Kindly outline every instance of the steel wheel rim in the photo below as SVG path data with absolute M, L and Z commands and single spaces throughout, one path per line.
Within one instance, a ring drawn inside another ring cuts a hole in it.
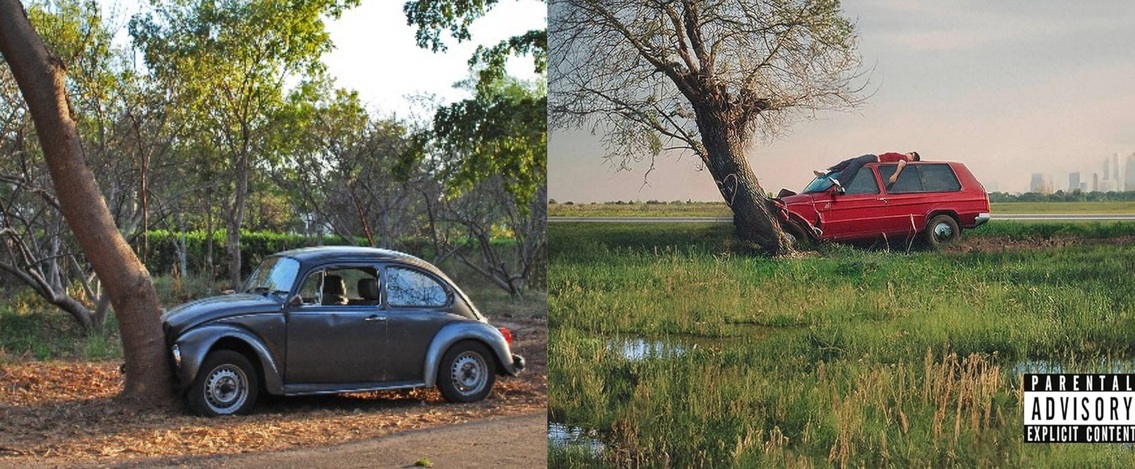
M 935 225 L 933 229 L 935 239 L 940 242 L 948 241 L 952 239 L 954 235 L 954 231 L 950 224 L 943 222 Z
M 456 390 L 464 395 L 472 395 L 478 393 L 484 388 L 487 378 L 487 364 L 482 356 L 472 351 L 466 351 L 458 356 L 454 361 L 451 370 L 451 380 Z
M 205 384 L 205 403 L 212 411 L 218 414 L 229 414 L 234 412 L 244 404 L 249 395 L 248 380 L 243 370 L 235 365 L 223 365 L 214 369 L 210 374 Z

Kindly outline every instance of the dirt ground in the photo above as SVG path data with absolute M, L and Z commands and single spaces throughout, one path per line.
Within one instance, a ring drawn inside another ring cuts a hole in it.
M 1125 236 L 1106 238 L 1088 238 L 1068 236 L 1058 236 L 1047 238 L 1034 237 L 1019 239 L 1015 239 L 1005 236 L 984 236 L 980 237 L 963 237 L 962 241 L 945 249 L 949 252 L 980 252 L 985 253 L 1011 250 L 1059 248 L 1073 246 L 1096 245 L 1129 245 L 1135 242 L 1135 237 Z
M 499 378 L 490 397 L 474 404 L 450 404 L 443 400 L 436 389 L 293 398 L 264 398 L 251 416 L 211 419 L 192 416 L 182 407 L 132 412 L 112 401 L 123 385 L 115 363 L 69 363 L 19 362 L 0 365 L 0 467 L 59 467 L 82 466 L 105 467 L 138 467 L 176 465 L 196 466 L 195 461 L 208 461 L 207 466 L 244 454 L 263 458 L 270 454 L 303 455 L 303 451 L 366 452 L 367 440 L 410 437 L 428 449 L 411 461 L 390 461 L 395 468 L 411 465 L 419 458 L 444 461 L 445 455 L 458 453 L 462 467 L 474 462 L 467 450 L 474 433 L 485 432 L 506 436 L 512 427 L 521 428 L 509 419 L 523 419 L 529 427 L 544 419 L 546 406 L 547 326 L 544 320 L 495 321 L 515 331 L 517 339 L 513 349 L 527 359 L 528 369 L 517 378 Z M 516 454 L 544 458 L 547 438 L 502 438 L 501 446 Z M 270 458 L 264 466 L 283 467 Z M 375 460 L 355 467 L 374 467 Z M 489 451 L 484 455 L 500 455 L 501 451 Z M 430 438 L 435 431 L 444 436 Z M 246 466 L 238 462 L 228 467 Z

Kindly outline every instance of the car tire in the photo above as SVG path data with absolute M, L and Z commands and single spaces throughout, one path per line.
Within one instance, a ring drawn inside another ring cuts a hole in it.
M 935 249 L 957 242 L 961 236 L 961 231 L 956 221 L 952 216 L 944 214 L 939 214 L 931 219 L 927 225 L 924 235 L 925 242 L 930 248 Z
M 782 229 L 789 238 L 791 246 L 795 249 L 801 249 L 810 248 L 816 240 L 812 237 L 802 223 L 795 220 L 790 220 L 782 224 Z
M 493 355 L 483 344 L 472 341 L 462 341 L 452 346 L 444 355 L 438 369 L 437 381 L 439 390 L 444 398 L 451 402 L 464 403 L 480 401 L 486 397 L 491 390 L 495 380 L 495 361 Z
M 249 413 L 256 402 L 259 388 L 258 376 L 254 367 L 247 357 L 240 353 L 230 350 L 219 350 L 209 354 L 204 361 L 192 385 L 188 391 L 187 402 L 190 410 L 199 415 L 211 417 L 226 415 L 241 415 Z

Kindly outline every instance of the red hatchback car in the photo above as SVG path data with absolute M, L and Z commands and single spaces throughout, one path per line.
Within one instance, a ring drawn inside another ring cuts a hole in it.
M 910 162 L 892 186 L 885 183 L 899 166 L 894 163 L 871 163 L 863 166 L 842 193 L 830 181 L 837 173 L 813 180 L 800 195 L 783 189 L 777 200 L 779 215 L 794 236 L 833 241 L 856 241 L 861 240 L 907 238 L 921 235 L 932 248 L 958 240 L 962 229 L 972 229 L 990 220 L 990 207 L 988 197 L 983 187 L 961 162 Z

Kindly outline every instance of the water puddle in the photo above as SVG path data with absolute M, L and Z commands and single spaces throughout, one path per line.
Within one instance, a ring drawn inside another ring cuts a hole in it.
M 551 445 L 560 448 L 579 448 L 596 457 L 600 457 L 605 449 L 606 445 L 600 441 L 598 432 L 596 430 L 570 426 L 559 423 L 549 422 L 548 427 L 548 440 Z
M 658 358 L 672 358 L 681 356 L 686 353 L 689 347 L 684 344 L 673 341 L 662 339 L 628 338 L 615 338 L 608 341 L 608 350 L 628 360 L 637 361 Z

